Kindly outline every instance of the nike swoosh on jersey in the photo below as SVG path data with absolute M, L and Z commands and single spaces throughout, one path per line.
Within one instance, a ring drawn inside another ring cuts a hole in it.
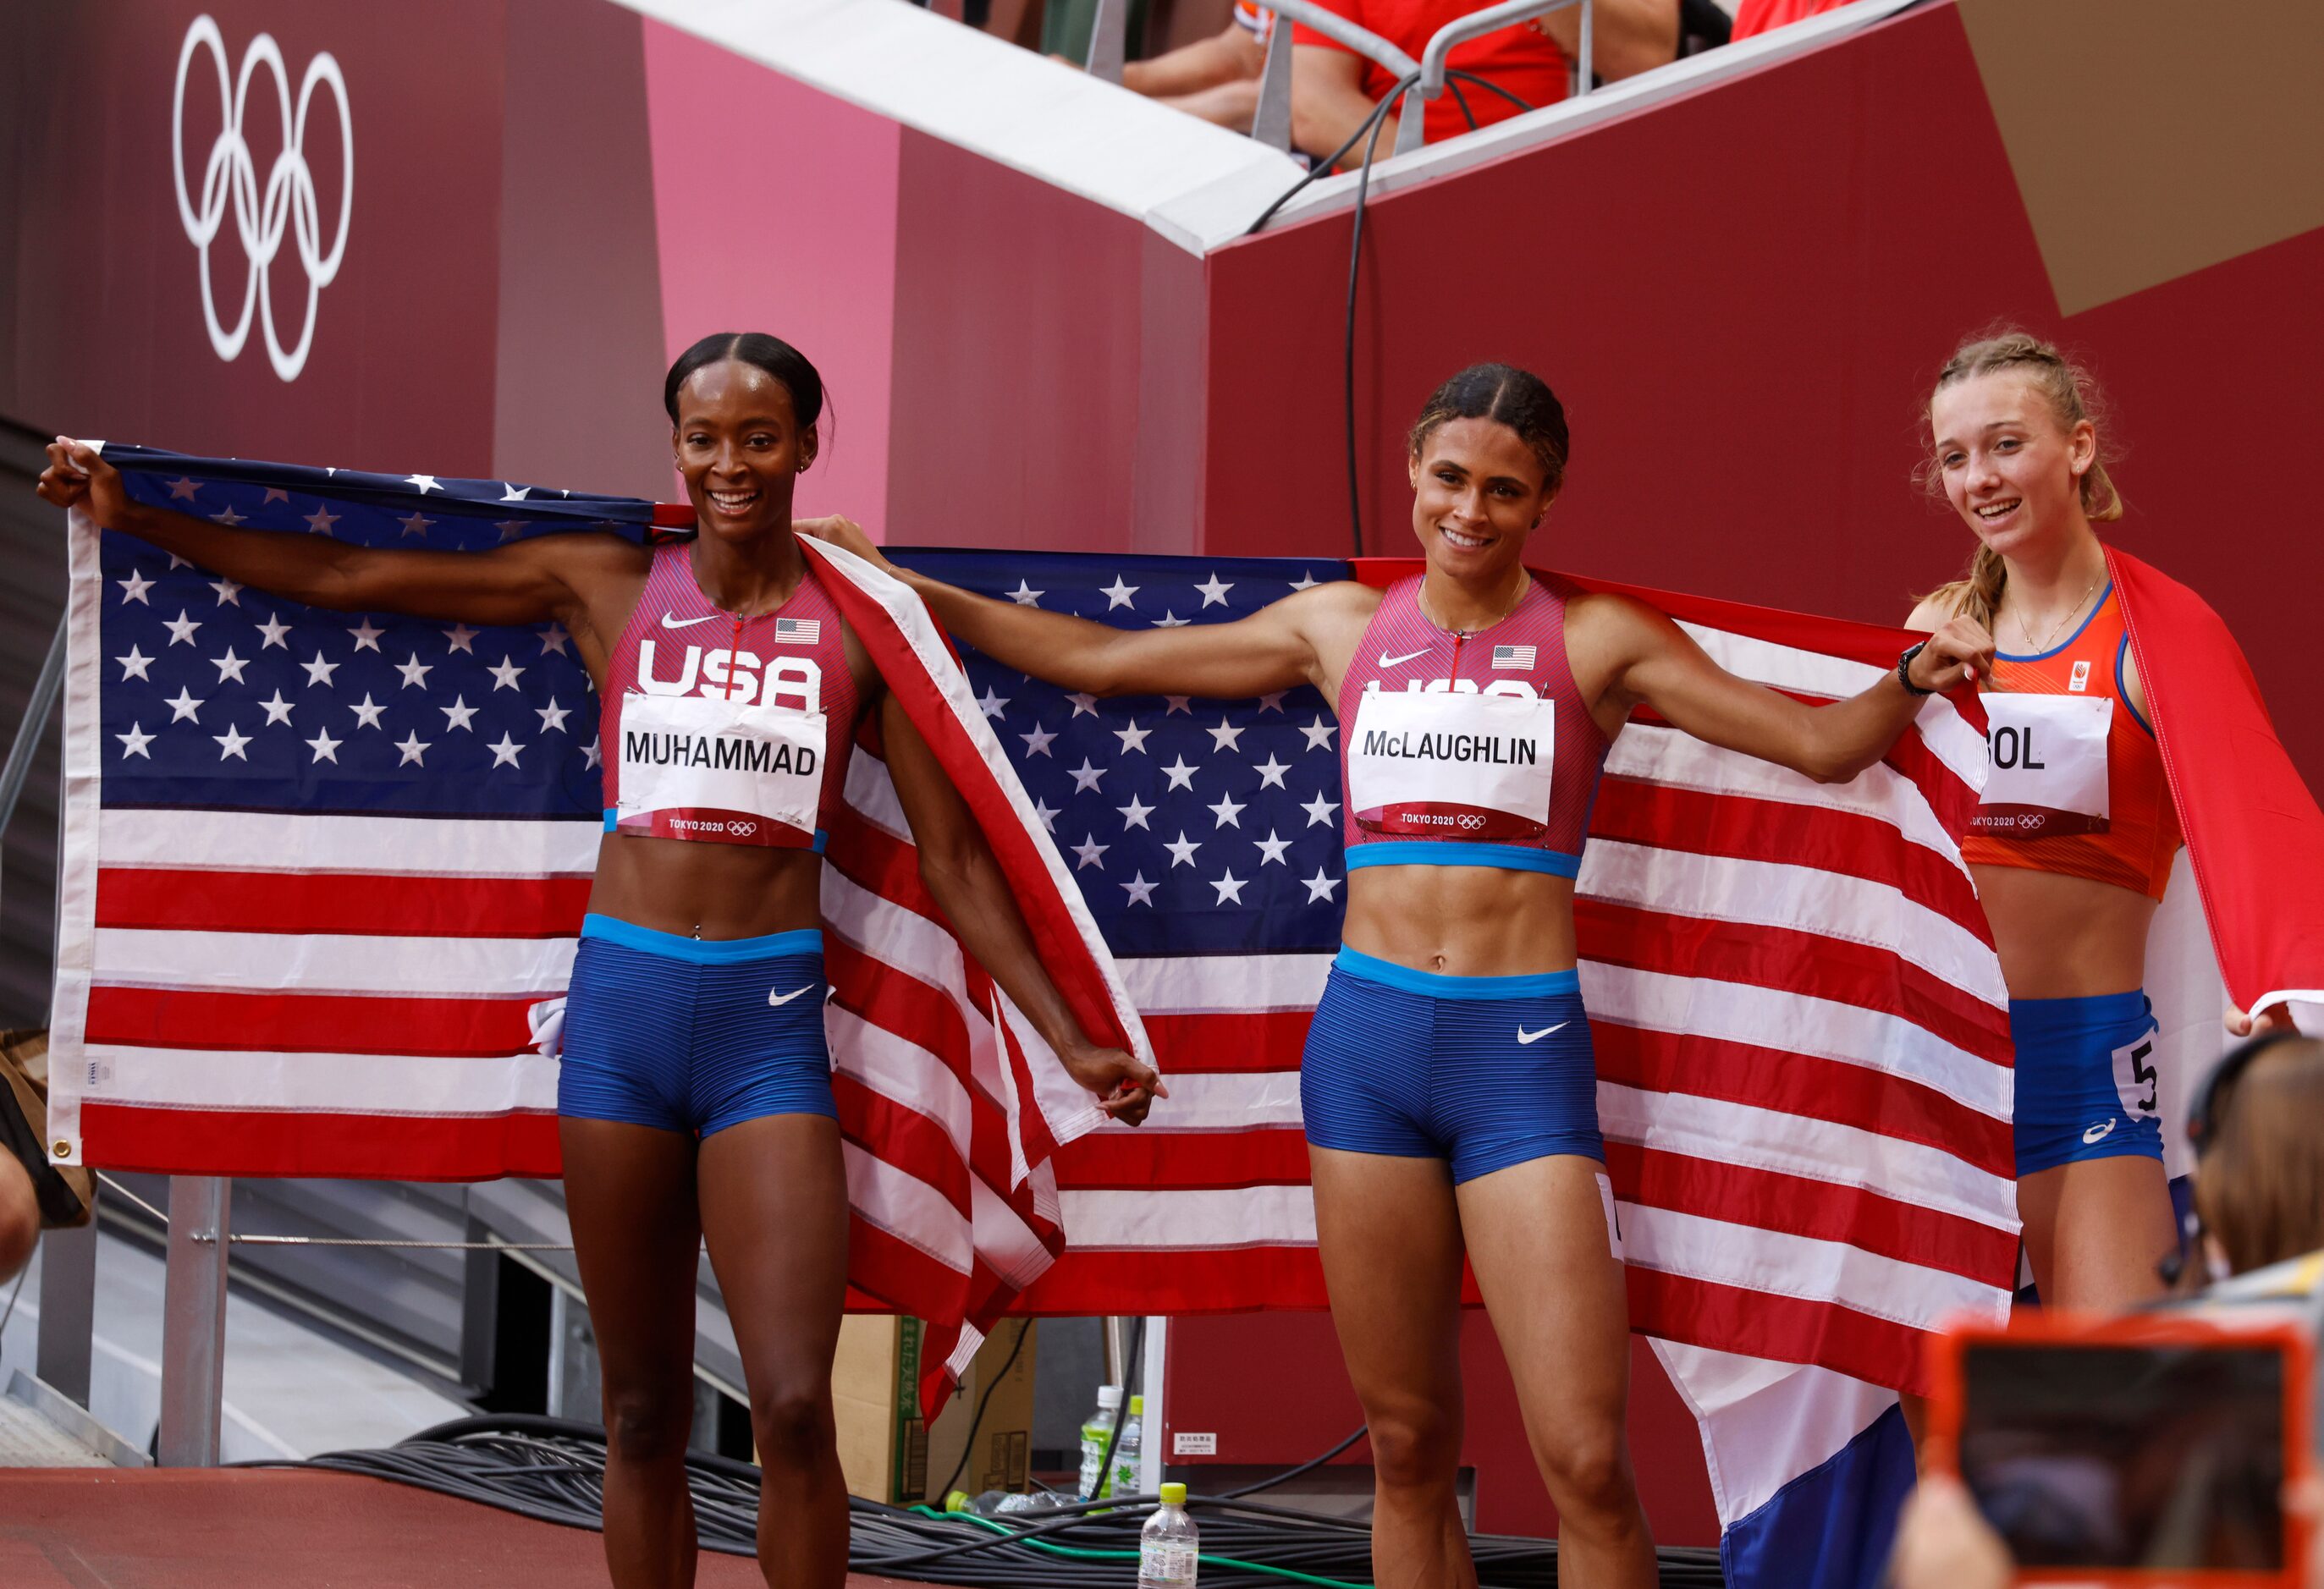
M 675 629 L 687 627 L 712 620 L 718 615 L 707 615 L 682 620 L 676 619 L 673 613 L 666 611 L 661 620 L 664 629 Z
M 1571 1023 L 1562 1022 L 1554 1025 L 1536 1032 L 1528 1033 L 1520 1025 L 1517 1032 L 1517 1042 L 1522 1045 L 1530 1044 L 1561 1030 Z
M 814 985 L 807 985 L 788 994 L 778 994 L 770 988 L 768 1002 L 772 1006 L 780 1006 L 787 1004 L 810 991 Z
M 1425 648 L 1395 657 L 1391 657 L 1384 653 L 1379 657 L 1379 666 L 1388 667 L 1396 666 L 1429 654 L 1429 648 Z

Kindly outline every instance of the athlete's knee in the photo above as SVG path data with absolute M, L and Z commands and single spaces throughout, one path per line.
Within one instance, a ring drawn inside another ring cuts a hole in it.
M 606 1387 L 604 1401 L 610 1457 L 628 1463 L 652 1464 L 682 1457 L 691 1440 L 695 1410 L 690 1383 L 679 1387 Z
M 813 1465 L 835 1450 L 835 1427 L 828 1378 L 821 1375 L 779 1373 L 762 1376 L 752 1387 L 751 1410 L 754 1437 L 762 1464 Z
M 1539 1445 L 1539 1452 L 1545 1480 L 1560 1513 L 1601 1517 L 1629 1514 L 1636 1508 L 1636 1483 L 1624 1435 L 1618 1427 L 1577 1428 L 1567 1426 Z
M 1416 1401 L 1370 1416 L 1368 1426 L 1376 1476 L 1380 1484 L 1390 1489 L 1426 1487 L 1449 1483 L 1457 1473 L 1462 1432 L 1459 1417 L 1441 1408 Z

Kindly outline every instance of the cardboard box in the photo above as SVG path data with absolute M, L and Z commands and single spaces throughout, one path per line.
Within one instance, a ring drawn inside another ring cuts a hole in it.
M 1004 1320 L 981 1346 L 954 1398 L 930 1426 L 917 1399 L 926 1326 L 914 1318 L 853 1314 L 844 1320 L 833 1374 L 838 1446 L 848 1488 L 853 1494 L 897 1505 L 943 1504 L 945 1481 L 960 1467 L 953 1486 L 973 1495 L 988 1489 L 1021 1491 L 1028 1486 L 1037 1345 L 1032 1320 Z M 961 1458 L 980 1402 L 984 1407 L 966 1463 Z

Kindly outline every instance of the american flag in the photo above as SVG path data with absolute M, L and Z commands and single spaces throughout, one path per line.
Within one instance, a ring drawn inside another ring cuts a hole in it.
M 453 1176 L 553 1172 L 553 1065 L 530 1050 L 526 1012 L 563 987 L 598 833 L 594 702 L 564 636 L 316 612 L 241 590 L 116 535 L 76 543 L 65 992 L 85 999 L 87 1031 L 61 1000 L 59 1128 L 93 1162 L 201 1172 Z M 1323 1304 L 1298 1105 L 1297 1060 L 1345 905 L 1334 716 L 1311 689 L 1241 702 L 1071 694 L 969 652 L 959 693 L 1104 943 L 1173 1092 L 1142 1130 L 1091 1124 L 1062 1076 L 1036 1063 L 918 886 L 908 836 L 877 757 L 859 756 L 826 868 L 835 1053 L 856 1213 L 858 1297 L 962 1322 L 955 1364 L 999 1312 L 1162 1313 Z M 1976 709 L 1937 698 L 1882 767 L 1830 788 L 1639 720 L 1618 739 L 1595 811 L 1576 912 L 1637 1327 L 1670 1343 L 1920 1389 L 1922 1335 L 1956 1312 L 2003 1313 L 2016 1260 L 2006 995 L 1957 844 L 1984 765 Z M 642 527 L 650 507 L 483 483 L 212 464 L 109 449 L 143 498 L 263 527 L 383 544 L 483 547 L 577 523 Z M 1397 572 L 1337 562 L 925 552 L 899 559 L 972 590 L 1132 628 L 1227 621 L 1318 581 Z M 1652 592 L 1727 667 L 1809 699 L 1850 694 L 1894 662 L 1895 632 Z
M 1609 756 L 1578 886 L 1577 923 L 1636 1327 L 1671 1342 L 1825 1367 L 1881 1385 L 1922 1389 L 1922 1336 L 1957 1313 L 2004 1314 L 2017 1253 L 2006 995 L 1957 840 L 1983 777 L 1981 716 L 1937 697 L 1883 764 L 1838 787 L 1702 743 L 1641 712 Z M 1140 1131 L 1105 1126 L 1061 1149 L 1055 1164 L 1067 1245 L 1025 1299 L 1038 1312 L 1170 1312 L 1323 1305 L 1298 1106 L 1298 1054 L 1337 940 L 1344 892 L 1334 715 L 1312 689 L 1246 702 L 1073 696 L 970 654 L 971 681 L 1067 856 L 1143 1015 L 1173 1095 Z M 914 552 L 903 560 L 964 588 L 1129 627 L 1230 620 L 1323 578 L 1390 580 L 1409 565 Z M 1641 591 L 1731 670 L 1808 700 L 1851 695 L 1891 666 L 1903 641 L 1893 630 Z

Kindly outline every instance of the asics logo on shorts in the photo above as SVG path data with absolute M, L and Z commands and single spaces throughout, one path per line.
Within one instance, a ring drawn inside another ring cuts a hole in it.
M 782 1006 L 809 991 L 813 984 L 798 988 L 788 994 L 779 994 L 770 988 L 768 1001 L 770 1006 Z
M 2110 1117 L 2086 1128 L 2082 1134 L 2082 1140 L 2085 1144 L 2095 1144 L 2102 1140 L 2113 1131 L 2117 1122 L 2116 1118 Z
M 1393 667 L 1427 655 L 1430 648 L 1425 648 L 1419 650 L 1392 657 L 1383 652 L 1379 660 L 1379 666 L 1382 667 Z
M 682 620 L 675 618 L 674 613 L 666 611 L 660 622 L 665 629 L 678 629 L 713 620 L 716 614 L 711 614 Z
M 1562 1022 L 1554 1025 L 1529 1033 L 1520 1024 L 1517 1031 L 1517 1040 L 1520 1045 L 1528 1045 L 1558 1032 L 1570 1023 Z

